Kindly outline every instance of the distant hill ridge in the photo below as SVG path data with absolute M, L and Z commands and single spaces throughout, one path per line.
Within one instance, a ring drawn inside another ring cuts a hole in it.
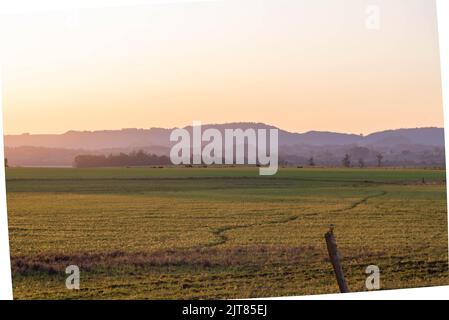
M 145 129 L 130 128 L 119 130 L 83 131 L 69 131 L 63 134 L 38 134 L 4 135 L 5 147 L 12 148 L 25 146 L 53 148 L 93 150 L 108 149 L 124 149 L 154 146 L 165 147 L 170 147 L 169 135 L 173 129 L 155 128 Z M 444 128 L 428 127 L 430 128 L 416 128 L 389 130 L 378 132 L 365 136 L 352 134 L 318 131 L 311 131 L 304 133 L 294 133 L 279 129 L 279 146 L 286 146 L 302 145 L 311 146 L 342 146 L 346 145 L 375 146 L 416 145 L 444 147 Z M 249 128 L 260 129 L 268 129 L 276 127 L 262 123 L 255 123 L 244 122 L 240 123 L 214 124 L 203 124 L 203 129 L 214 127 L 219 130 L 240 128 L 244 130 Z M 191 130 L 191 126 L 187 126 L 186 129 Z

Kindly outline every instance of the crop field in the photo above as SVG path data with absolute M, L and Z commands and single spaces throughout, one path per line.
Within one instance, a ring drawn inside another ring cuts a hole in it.
M 449 284 L 446 191 L 445 170 L 417 169 L 317 169 L 284 168 L 274 177 L 260 177 L 257 168 L 138 168 L 72 169 L 8 168 L 6 174 L 14 295 L 18 299 L 202 299 L 245 298 L 337 293 L 338 288 L 327 253 L 324 235 L 333 223 L 345 274 L 351 291 L 365 291 L 366 266 L 377 265 L 381 270 L 381 289 L 405 288 Z M 81 270 L 81 290 L 68 290 L 65 285 L 65 267 L 76 264 Z

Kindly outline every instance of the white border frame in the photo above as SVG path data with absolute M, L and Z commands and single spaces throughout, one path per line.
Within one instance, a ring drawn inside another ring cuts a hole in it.
M 4 151 L 3 128 L 3 107 L 2 84 L 2 74 L 1 63 L 0 65 L 0 132 L 2 135 L 0 138 L 0 161 L 3 163 L 0 167 L 0 300 L 10 300 L 13 298 L 10 260 L 9 241 L 8 224 L 6 198 L 6 186 L 4 164 Z
M 15 0 L 8 3 L 0 3 L 0 12 L 35 11 L 74 9 L 81 7 L 102 7 L 122 5 L 150 4 L 171 2 L 216 1 L 218 0 L 115 0 L 80 0 L 76 1 L 70 0 L 53 0 L 45 1 Z M 385 291 L 331 295 L 307 296 L 300 297 L 278 298 L 277 299 L 325 300 L 330 299 L 344 300 L 355 299 L 365 300 L 396 299 L 418 300 L 441 299 L 439 300 L 449 299 L 449 286 L 414 289 L 408 289 Z M 437 4 L 440 46 L 440 53 L 445 116 L 446 161 L 449 165 L 449 58 L 449 0 L 436 0 Z M 5 172 L 0 164 L 0 300 L 8 300 L 13 299 L 9 246 L 7 211 L 6 201 Z M 2 135 L 0 142 L 0 159 L 2 163 L 4 158 L 3 119 L 1 69 L 0 64 L 0 131 Z

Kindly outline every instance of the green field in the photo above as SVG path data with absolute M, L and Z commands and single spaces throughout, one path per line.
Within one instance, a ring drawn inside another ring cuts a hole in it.
M 344 269 L 351 291 L 365 291 L 365 267 L 375 264 L 381 268 L 381 289 L 387 289 L 449 284 L 447 219 L 445 170 L 418 169 L 282 169 L 275 177 L 260 177 L 256 168 L 183 168 L 41 169 L 9 168 L 6 173 L 14 294 L 18 299 L 63 298 L 74 299 L 109 298 L 170 299 L 243 298 L 335 293 L 338 289 L 327 255 L 324 234 L 332 222 L 343 261 Z M 73 263 L 81 268 L 81 290 L 70 291 L 65 288 L 65 267 Z

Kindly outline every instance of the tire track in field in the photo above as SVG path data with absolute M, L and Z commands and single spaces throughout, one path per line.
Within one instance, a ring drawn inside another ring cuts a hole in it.
M 263 226 L 275 224 L 281 224 L 286 223 L 297 220 L 300 216 L 295 215 L 278 220 L 268 222 L 264 223 L 257 223 L 241 225 L 232 226 L 228 226 L 217 228 L 211 231 L 212 234 L 217 237 L 217 240 L 212 242 L 205 245 L 205 247 L 214 247 L 225 243 L 230 239 L 226 236 L 226 232 L 228 231 L 254 227 L 259 226 Z
M 301 218 L 315 217 L 320 215 L 325 212 L 317 212 L 308 214 L 291 216 L 281 219 L 267 222 L 263 223 L 257 223 L 240 225 L 232 226 L 226 226 L 218 228 L 211 230 L 211 233 L 218 239 L 203 246 L 205 247 L 213 247 L 224 244 L 229 240 L 229 237 L 225 234 L 229 231 L 260 226 L 266 226 L 270 225 L 283 224 L 298 220 Z M 371 199 L 380 197 L 385 196 L 388 192 L 384 191 L 380 191 L 382 192 L 371 195 L 365 197 L 353 203 L 345 208 L 332 210 L 325 213 L 338 213 L 352 210 L 363 204 L 367 203 L 367 201 Z
M 384 191 L 380 191 L 382 192 L 373 195 L 367 196 L 358 201 L 355 202 L 346 208 L 338 209 L 333 210 L 328 213 L 336 213 L 351 210 L 356 208 L 360 205 L 365 204 L 368 200 L 386 195 L 389 192 Z

